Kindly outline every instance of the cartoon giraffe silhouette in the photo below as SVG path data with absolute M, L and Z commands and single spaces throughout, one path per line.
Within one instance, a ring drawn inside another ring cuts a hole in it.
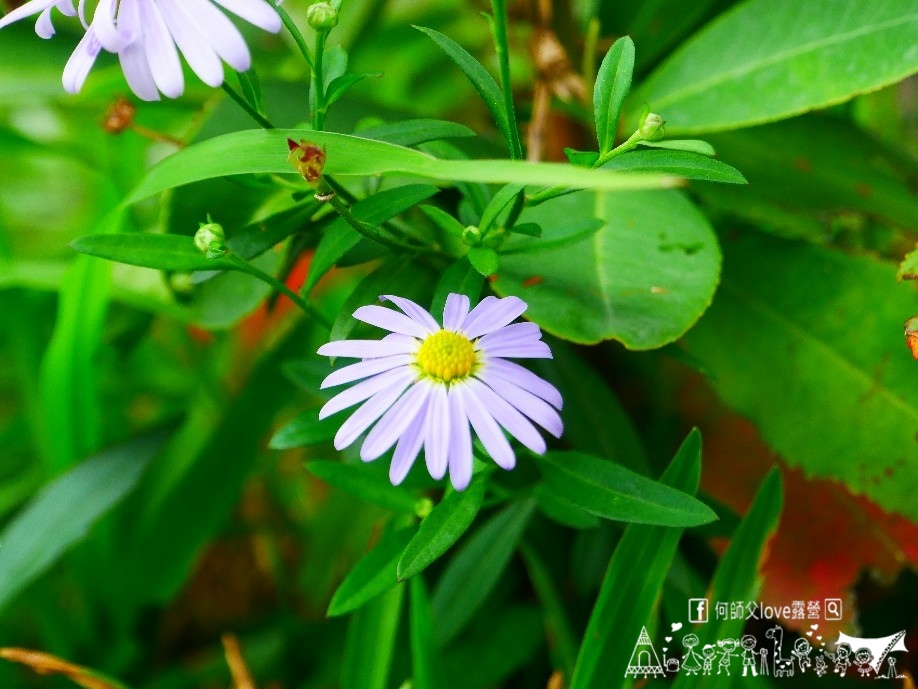
M 772 639 L 775 647 L 773 656 L 774 672 L 774 677 L 789 676 L 793 676 L 794 672 L 793 658 L 785 658 L 783 655 L 783 629 L 780 625 L 776 625 L 775 627 L 766 631 L 766 637 Z

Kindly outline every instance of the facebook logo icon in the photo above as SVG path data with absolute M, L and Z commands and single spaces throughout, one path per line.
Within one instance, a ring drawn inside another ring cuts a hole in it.
M 709 614 L 708 608 L 709 606 L 707 598 L 695 598 L 689 599 L 688 606 L 688 618 L 691 623 L 707 623 Z

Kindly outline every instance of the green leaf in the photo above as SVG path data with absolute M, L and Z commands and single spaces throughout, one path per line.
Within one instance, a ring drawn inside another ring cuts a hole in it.
M 484 211 L 478 226 L 482 234 L 486 233 L 504 212 L 512 214 L 518 214 L 519 207 L 525 200 L 520 196 L 525 186 L 517 184 L 508 184 L 501 188 L 489 202 Z M 502 222 L 507 221 L 505 216 Z
M 531 499 L 512 503 L 493 516 L 464 543 L 453 556 L 439 581 L 432 598 L 432 605 L 440 643 L 444 645 L 462 629 L 488 597 L 510 560 L 535 506 L 535 502 Z
M 554 492 L 543 483 L 536 486 L 532 493 L 537 500 L 540 510 L 549 518 L 563 525 L 578 529 L 588 529 L 597 527 L 601 524 L 599 518 Z
M 746 184 L 746 179 L 738 170 L 718 160 L 693 152 L 678 150 L 636 150 L 613 158 L 603 166 L 603 169 L 656 172 L 676 175 L 689 179 L 723 183 Z
M 598 71 L 593 93 L 594 115 L 600 154 L 605 154 L 613 148 L 619 118 L 624 101 L 631 88 L 635 56 L 635 48 L 632 39 L 627 35 L 615 41 L 604 58 Z
M 499 260 L 496 252 L 492 248 L 479 246 L 470 248 L 467 255 L 470 262 L 481 275 L 487 277 L 497 272 Z
M 653 609 L 663 587 L 683 531 L 679 528 L 639 525 L 634 524 L 627 527 L 612 556 L 585 632 L 569 689 L 610 689 L 626 686 L 625 673 L 632 649 L 621 639 L 637 638 L 641 627 L 650 621 Z M 694 429 L 685 440 L 661 478 L 661 484 L 694 496 L 698 489 L 701 467 L 701 434 Z
M 328 87 L 326 95 L 326 105 L 329 106 L 338 100 L 352 87 L 366 78 L 377 78 L 382 76 L 382 72 L 377 72 L 373 73 L 347 74 L 338 77 L 331 81 Z
M 594 151 L 580 151 L 570 148 L 565 148 L 564 152 L 569 161 L 572 165 L 589 168 L 592 168 L 594 164 L 598 161 L 599 153 Z
M 584 220 L 577 221 L 572 219 L 567 228 L 564 236 L 557 239 L 544 239 L 538 242 L 524 241 L 506 245 L 502 250 L 502 255 L 538 253 L 551 250 L 562 249 L 570 245 L 579 243 L 591 237 L 604 228 L 605 224 L 601 219 L 589 218 Z M 527 223 L 523 225 L 534 225 L 534 223 Z
M 428 205 L 422 205 L 418 208 L 447 235 L 459 238 L 461 237 L 465 229 L 461 223 L 448 213 L 437 207 Z
M 0 611 L 28 585 L 52 566 L 66 552 L 85 537 L 90 528 L 133 490 L 147 466 L 163 445 L 164 434 L 155 433 L 105 451 L 83 462 L 44 487 L 6 526 L 0 536 Z
M 251 68 L 247 71 L 243 72 L 235 71 L 243 94 L 247 102 L 253 107 L 255 111 L 263 116 L 266 116 L 263 94 L 260 81 L 254 68 Z
M 465 294 L 473 304 L 477 302 L 484 284 L 484 278 L 470 263 L 467 257 L 463 257 L 451 265 L 443 274 L 437 285 L 432 302 L 431 312 L 437 320 L 441 320 L 447 297 L 450 293 Z
M 567 239 L 572 224 L 583 218 L 599 217 L 605 221 L 605 227 L 579 242 L 540 252 L 538 264 L 528 255 L 502 255 L 500 278 L 492 285 L 500 295 L 517 295 L 529 304 L 526 316 L 554 335 L 580 343 L 593 343 L 613 337 L 632 349 L 653 349 L 674 341 L 690 328 L 709 305 L 718 281 L 721 257 L 717 241 L 707 221 L 687 199 L 679 192 L 637 193 L 612 195 L 569 194 L 523 212 L 521 221 L 535 220 L 544 228 L 542 243 Z
M 358 609 L 371 600 L 397 585 L 396 567 L 402 552 L 414 534 L 414 529 L 407 528 L 386 532 L 377 543 L 354 567 L 335 592 L 330 603 L 327 614 L 330 617 L 340 616 Z
M 541 227 L 537 223 L 529 222 L 528 223 L 516 224 L 510 229 L 510 232 L 536 238 L 540 238 L 542 233 Z
M 353 136 L 382 141 L 399 146 L 412 147 L 424 143 L 450 138 L 469 137 L 476 136 L 475 132 L 464 125 L 450 121 L 427 119 L 415 119 L 377 125 L 355 132 Z
M 918 50 L 914 41 L 918 26 L 918 13 L 912 0 L 890 0 L 880 3 L 845 3 L 832 0 L 814 0 L 802 3 L 791 0 L 749 0 L 726 12 L 691 38 L 649 77 L 632 100 L 635 105 L 645 101 L 666 118 L 668 133 L 699 133 L 744 127 L 788 117 L 848 100 L 852 97 L 897 82 L 918 69 Z M 762 26 L 782 27 L 780 31 L 762 31 Z
M 416 577 L 411 580 L 409 587 L 410 601 L 410 640 L 412 660 L 412 687 L 418 689 L 435 689 L 443 685 L 440 676 L 442 664 L 436 642 L 433 618 L 429 597 L 423 578 Z
M 515 127 L 515 123 L 511 123 L 503 104 L 503 94 L 498 84 L 482 65 L 467 51 L 450 38 L 439 32 L 425 27 L 416 26 L 414 27 L 428 35 L 453 61 L 470 81 L 485 103 L 509 147 L 512 156 L 513 152 L 512 143 L 514 139 L 511 127 Z
M 806 475 L 841 481 L 854 493 L 863 494 L 888 511 L 914 516 L 914 490 L 903 472 L 918 461 L 918 403 L 914 394 L 915 364 L 902 342 L 902 320 L 918 311 L 918 298 L 912 283 L 895 283 L 896 266 L 866 256 L 856 257 L 802 243 L 748 235 L 730 242 L 723 285 L 711 310 L 684 340 L 686 350 L 710 371 L 713 387 L 726 403 L 754 423 L 764 440 L 792 466 L 802 468 Z
M 780 471 L 773 467 L 762 484 L 749 510 L 738 526 L 714 573 L 708 593 L 709 601 L 755 601 L 761 588 L 757 575 L 769 538 L 776 529 L 781 512 L 783 500 Z M 722 639 L 737 638 L 742 634 L 746 621 L 741 617 L 737 619 L 713 620 L 695 627 L 694 631 L 700 640 L 697 648 L 703 648 L 707 643 L 713 644 Z M 675 689 L 685 689 L 693 687 L 703 687 L 707 684 L 696 676 L 680 673 L 673 685 Z
M 483 503 L 487 482 L 485 476 L 479 475 L 465 491 L 454 491 L 448 494 L 430 513 L 421 524 L 417 533 L 405 549 L 398 563 L 398 580 L 413 578 L 446 552 L 462 536 L 473 521 Z
M 716 155 L 716 151 L 712 145 L 706 141 L 695 139 L 668 139 L 670 140 L 652 141 L 643 140 L 638 143 L 646 147 L 690 152 L 712 157 Z
M 346 464 L 334 461 L 312 461 L 305 464 L 308 471 L 329 484 L 359 498 L 393 511 L 413 515 L 418 501 L 407 489 L 380 481 L 378 474 L 369 471 L 363 465 Z
M 387 174 L 409 174 L 450 182 L 518 183 L 532 185 L 621 190 L 671 187 L 678 183 L 673 177 L 649 174 L 626 174 L 578 168 L 562 163 L 536 163 L 506 160 L 448 160 L 438 159 L 416 150 L 378 141 L 330 132 L 273 129 L 241 131 L 209 139 L 180 150 L 154 166 L 127 199 L 127 203 L 134 203 L 164 190 L 204 179 L 251 173 L 276 174 L 296 174 L 287 161 L 287 139 L 305 139 L 327 149 L 326 174 L 368 176 Z
M 897 274 L 897 280 L 914 280 L 918 279 L 918 248 L 908 253 L 900 264 Z
M 339 425 L 333 421 L 319 421 L 317 409 L 312 409 L 301 414 L 286 424 L 273 435 L 269 443 L 271 449 L 280 450 L 313 445 L 327 442 L 333 439 Z
M 398 585 L 360 609 L 350 618 L 341 669 L 341 689 L 386 689 L 398 639 L 397 634 L 404 591 L 404 586 Z
M 224 270 L 239 269 L 229 259 L 223 258 L 208 259 L 196 246 L 192 237 L 172 234 L 154 234 L 122 233 L 120 234 L 99 234 L 80 237 L 71 242 L 71 247 L 81 253 L 131 265 L 177 272 Z
M 690 495 L 644 477 L 608 460 L 577 452 L 549 452 L 539 460 L 546 485 L 558 495 L 592 514 L 606 519 L 665 526 L 695 526 L 716 520 L 717 516 L 710 508 Z

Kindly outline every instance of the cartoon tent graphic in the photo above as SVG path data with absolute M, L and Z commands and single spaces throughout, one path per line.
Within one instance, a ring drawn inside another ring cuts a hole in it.
M 647 632 L 646 627 L 642 627 L 640 635 L 637 641 L 630 660 L 625 676 L 633 675 L 635 677 L 641 675 L 645 678 L 649 676 L 664 676 L 664 672 L 652 643 Z
M 904 643 L 906 631 L 904 630 L 890 636 L 878 638 L 866 638 L 852 637 L 840 632 L 839 638 L 836 642 L 836 647 L 841 644 L 847 644 L 853 653 L 861 648 L 870 649 L 873 659 L 870 665 L 875 673 L 879 673 L 879 669 L 889 653 L 895 651 L 909 651 Z

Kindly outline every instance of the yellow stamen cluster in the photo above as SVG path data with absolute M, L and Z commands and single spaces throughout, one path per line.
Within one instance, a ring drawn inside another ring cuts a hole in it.
M 462 334 L 445 330 L 441 330 L 434 334 L 429 336 L 423 341 L 417 354 L 417 363 L 423 373 L 428 376 L 443 382 L 448 382 L 458 378 L 465 378 L 471 373 L 476 362 L 476 355 L 471 341 Z

